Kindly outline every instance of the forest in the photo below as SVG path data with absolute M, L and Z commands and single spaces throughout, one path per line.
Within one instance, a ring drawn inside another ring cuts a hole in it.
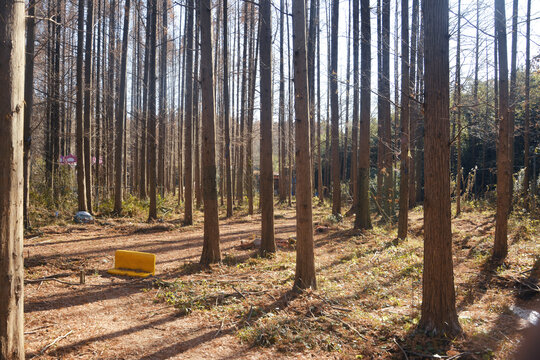
M 7 87 L 0 91 L 0 191 L 0 360 L 48 359 L 539 359 L 540 355 L 540 35 L 540 2 L 525 0 L 0 0 L 0 81 Z

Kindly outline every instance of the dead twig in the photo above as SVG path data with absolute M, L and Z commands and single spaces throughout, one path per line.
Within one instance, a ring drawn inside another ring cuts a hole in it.
M 336 316 L 332 316 L 331 314 L 325 314 L 329 317 L 333 319 L 338 321 L 349 329 L 351 330 L 364 340 L 367 340 L 367 338 L 360 333 L 357 329 L 348 323 Z
M 30 330 L 26 332 L 24 332 L 24 335 L 33 334 L 39 331 L 40 330 L 51 327 L 53 325 L 46 325 L 44 326 L 43 326 Z
M 396 340 L 395 337 L 393 340 L 394 342 L 402 352 L 404 356 L 405 360 L 408 360 L 408 357 L 406 352 L 400 345 Z
M 54 341 L 47 345 L 43 348 L 40 350 L 39 355 L 41 355 L 48 349 L 54 345 L 59 341 L 65 338 L 70 335 L 73 331 L 74 330 L 70 330 L 69 332 L 64 335 L 57 337 Z

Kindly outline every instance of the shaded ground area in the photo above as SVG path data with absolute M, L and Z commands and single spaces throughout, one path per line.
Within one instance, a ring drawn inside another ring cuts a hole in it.
M 275 259 L 261 259 L 253 256 L 256 250 L 248 245 L 260 234 L 260 216 L 234 218 L 220 221 L 223 264 L 203 271 L 197 265 L 202 246 L 201 222 L 184 228 L 177 222 L 142 224 L 109 220 L 96 225 L 45 228 L 42 236 L 27 240 L 25 247 L 26 278 L 33 282 L 26 284 L 26 358 L 99 359 L 177 359 L 358 358 L 404 358 L 404 351 L 409 359 L 438 355 L 464 359 L 511 358 L 528 323 L 512 313 L 509 306 L 540 310 L 540 296 L 522 287 L 538 272 L 533 267 L 540 254 L 538 222 L 515 216 L 510 223 L 511 234 L 508 262 L 495 268 L 488 262 L 494 231 L 493 212 L 470 209 L 453 221 L 457 303 L 464 335 L 453 341 L 426 338 L 414 331 L 418 319 L 421 299 L 422 245 L 422 215 L 419 209 L 411 212 L 410 238 L 396 245 L 394 231 L 382 224 L 366 234 L 351 230 L 351 218 L 337 224 L 327 217 L 328 208 L 316 208 L 316 260 L 319 289 L 301 294 L 290 293 L 294 276 L 294 249 L 295 221 L 293 209 L 282 208 L 276 211 L 276 238 L 280 246 Z M 142 280 L 108 276 L 106 270 L 112 266 L 116 248 L 151 252 L 157 255 L 156 278 Z M 86 283 L 78 286 L 80 270 L 85 271 Z M 56 280 L 35 281 L 55 274 Z

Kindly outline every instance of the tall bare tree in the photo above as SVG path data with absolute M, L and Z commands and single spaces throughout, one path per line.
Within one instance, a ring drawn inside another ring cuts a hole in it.
M 92 107 L 92 91 L 93 63 L 93 58 L 92 54 L 93 48 L 94 11 L 94 0 L 87 0 L 86 25 L 85 57 L 84 92 L 84 155 L 85 177 L 86 194 L 88 211 L 92 212 L 92 195 L 91 172 L 91 166 L 92 162 L 91 153 L 91 129 Z
M 409 163 L 409 137 L 410 133 L 409 124 L 409 99 L 410 93 L 409 70 L 409 65 L 408 61 L 409 57 L 409 31 L 408 0 L 401 0 L 401 7 L 402 28 L 401 35 L 401 125 L 400 138 L 401 142 L 400 163 L 399 213 L 398 230 L 398 239 L 404 239 L 407 237 L 408 225 L 408 197 L 409 185 L 408 181 Z
M 224 71 L 223 80 L 224 122 L 225 148 L 224 154 L 225 160 L 225 167 L 227 207 L 226 213 L 227 217 L 231 217 L 233 213 L 232 198 L 231 178 L 230 139 L 230 125 L 229 127 L 230 117 L 229 90 L 228 50 L 228 4 L 228 0 L 223 0 L 223 73 Z
M 498 50 L 498 58 L 499 66 L 498 70 L 499 80 L 499 109 L 498 113 L 499 129 L 497 148 L 497 195 L 496 218 L 495 243 L 492 256 L 496 260 L 501 260 L 505 258 L 507 254 L 507 243 L 508 219 L 510 208 L 510 182 L 511 177 L 509 143 L 509 110 L 508 87 L 508 69 L 507 48 L 506 27 L 505 0 L 495 0 L 495 25 Z
M 450 153 L 449 94 L 449 65 L 448 0 L 423 0 L 422 5 L 425 24 L 425 164 L 424 241 L 424 263 L 420 328 L 430 335 L 455 335 L 461 331 L 455 306 L 455 294 L 453 277 L 451 217 L 449 157 Z
M 84 0 L 79 0 L 78 9 L 78 21 L 77 44 L 76 81 L 77 85 L 76 96 L 76 149 L 77 163 L 76 167 L 77 175 L 78 203 L 78 211 L 87 211 L 86 183 L 84 158 L 84 134 L 83 111 L 83 97 L 84 89 L 83 66 L 84 32 Z
M 212 35 L 211 4 L 211 0 L 200 0 L 199 10 L 199 14 L 201 41 L 201 75 L 202 109 L 202 153 L 203 187 L 202 192 L 204 204 L 204 235 L 203 248 L 200 262 L 203 266 L 221 261 L 219 238 L 218 207 L 217 187 L 216 180 L 215 145 L 214 116 L 214 102 L 212 46 Z
M 184 163 L 185 191 L 184 196 L 185 200 L 184 219 L 184 224 L 188 225 L 192 225 L 193 201 L 193 193 L 192 188 L 193 184 L 192 173 L 192 131 L 193 109 L 193 25 L 194 21 L 193 16 L 194 4 L 194 0 L 188 0 L 187 7 L 187 24 L 185 37 L 187 37 L 185 52 L 187 57 L 185 71 L 185 112 L 184 121 L 185 125 L 184 134 Z
M 301 0 L 293 0 L 293 43 L 295 116 L 296 158 L 297 179 L 296 190 L 296 208 L 297 244 L 296 267 L 294 287 L 300 289 L 317 288 L 314 260 L 314 244 L 313 237 L 311 180 L 310 139 L 308 80 L 306 46 L 305 2 Z
M 360 131 L 358 155 L 359 160 L 357 179 L 358 183 L 357 188 L 357 194 L 358 198 L 357 203 L 358 207 L 355 222 L 355 228 L 360 229 L 371 229 L 371 223 L 369 209 L 369 182 L 370 178 L 369 174 L 370 156 L 370 108 L 371 76 L 371 36 L 370 17 L 369 0 L 361 0 L 361 7 L 360 11 L 361 19 L 361 88 Z
M 149 196 L 150 200 L 149 213 L 149 220 L 157 219 L 156 188 L 156 70 L 157 14 L 157 0 L 148 0 L 148 7 L 147 11 L 151 12 L 150 22 L 147 26 L 150 32 L 149 74 L 148 103 L 148 123 L 147 146 L 148 170 Z
M 3 138 L 0 142 L 0 167 L 2 171 L 0 178 L 0 235 L 0 294 L 0 359 L 24 359 L 24 290 L 23 241 L 23 188 L 21 184 L 23 180 L 23 143 L 25 52 L 25 2 L 9 0 L 3 2 L 0 8 L 0 80 L 3 85 L 3 91 L 0 97 L 0 126 Z
M 260 249 L 261 255 L 265 255 L 276 252 L 274 234 L 273 183 L 272 154 L 272 71 L 271 63 L 272 59 L 271 49 L 272 45 L 272 28 L 271 19 L 270 0 L 261 0 L 260 5 L 260 70 L 261 107 L 260 114 L 260 165 L 261 169 L 260 176 L 260 198 L 262 214 L 261 248 Z
M 120 77 L 119 94 L 116 118 L 115 164 L 115 200 L 114 205 L 116 214 L 121 214 L 122 208 L 122 182 L 123 166 L 122 157 L 123 141 L 126 95 L 127 52 L 128 44 L 129 24 L 130 0 L 126 0 L 124 11 L 124 24 L 122 44 Z
M 525 205 L 527 209 L 529 206 L 529 194 L 530 170 L 529 166 L 530 160 L 529 161 L 530 131 L 530 56 L 530 26 L 531 0 L 527 0 L 526 37 L 526 54 L 525 77 L 525 111 L 524 118 L 525 116 L 524 125 L 524 177 L 523 181 L 524 185 L 523 190 L 525 198 Z
M 339 115 L 338 92 L 338 79 L 337 75 L 338 67 L 338 35 L 339 13 L 339 0 L 332 0 L 331 4 L 332 8 L 331 15 L 332 26 L 331 35 L 330 74 L 330 80 L 331 126 L 332 172 L 332 197 L 333 201 L 332 210 L 332 214 L 337 215 L 341 213 L 341 196 L 340 173 L 339 150 Z

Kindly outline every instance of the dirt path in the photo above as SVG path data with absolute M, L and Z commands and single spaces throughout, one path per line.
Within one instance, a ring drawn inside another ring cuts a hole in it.
M 105 271 L 113 265 L 114 249 L 126 249 L 150 252 L 157 254 L 156 275 L 164 280 L 177 278 L 179 266 L 187 262 L 198 262 L 202 247 L 202 230 L 195 228 L 143 234 L 123 231 L 126 227 L 110 227 L 102 228 L 91 226 L 86 230 L 78 228 L 67 234 L 53 234 L 28 241 L 25 248 L 27 278 L 40 278 L 56 274 L 71 274 L 66 277 L 60 277 L 62 281 L 78 282 L 79 269 L 86 268 L 86 285 L 68 285 L 54 281 L 26 284 L 25 312 L 26 316 L 26 346 L 27 358 L 99 359 L 162 359 L 171 358 L 194 359 L 209 358 L 233 359 L 238 358 L 263 359 L 274 356 L 268 350 L 250 349 L 240 343 L 227 328 L 227 324 L 210 323 L 202 316 L 194 314 L 186 317 L 178 317 L 173 307 L 153 301 L 154 297 L 147 294 L 148 281 L 138 281 L 108 276 Z M 255 216 L 248 222 L 236 219 L 220 222 L 222 252 L 224 256 L 237 255 L 243 251 L 237 249 L 241 241 L 251 241 L 260 234 L 259 218 Z M 276 219 L 276 239 L 294 236 L 295 219 L 290 211 L 283 217 Z M 41 354 L 42 349 L 57 338 L 69 334 Z

